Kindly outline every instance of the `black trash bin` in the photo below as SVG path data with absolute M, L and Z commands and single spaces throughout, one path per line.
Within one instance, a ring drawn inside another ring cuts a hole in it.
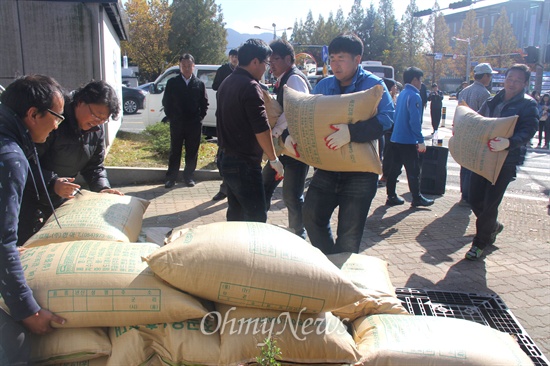
M 421 180 L 420 191 L 425 194 L 442 195 L 445 193 L 446 180 L 447 176 L 447 170 L 448 148 L 436 146 L 427 146 L 425 154 L 420 154 L 422 160 L 421 171 Z

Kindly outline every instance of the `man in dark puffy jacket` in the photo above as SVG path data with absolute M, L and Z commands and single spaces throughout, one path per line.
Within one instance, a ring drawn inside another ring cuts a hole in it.
M 504 226 L 497 221 L 498 209 L 508 185 L 516 177 L 516 167 L 523 163 L 527 144 L 535 134 L 538 124 L 538 114 L 536 101 L 524 92 L 529 85 L 530 71 L 527 65 L 515 64 L 505 74 L 504 88 L 494 96 L 486 100 L 479 111 L 481 115 L 488 117 L 505 117 L 519 115 L 513 134 L 510 138 L 497 137 L 488 141 L 489 150 L 496 152 L 508 149 L 508 154 L 495 184 L 493 186 L 489 181 L 477 174 L 472 173 L 469 189 L 471 207 L 476 217 L 476 234 L 470 249 L 464 257 L 469 260 L 476 260 L 481 257 L 485 249 L 494 243 L 498 234 L 503 230 Z
M 30 359 L 29 341 L 27 331 L 37 334 L 44 334 L 53 331 L 51 322 L 63 324 L 66 320 L 40 307 L 26 281 L 17 246 L 17 230 L 20 223 L 19 212 L 25 185 L 28 179 L 35 188 L 34 195 L 45 191 L 44 182 L 40 169 L 34 143 L 45 141 L 49 133 L 55 129 L 64 120 L 63 111 L 64 102 L 62 89 L 56 81 L 46 76 L 35 75 L 19 78 L 9 85 L 0 97 L 0 201 L 2 205 L 0 212 L 0 285 L 0 293 L 9 311 L 9 315 L 0 308 L 0 365 L 26 365 Z
M 51 200 L 56 208 L 68 199 L 74 198 L 73 193 L 81 186 L 74 183 L 75 177 L 80 173 L 92 192 L 109 193 L 123 195 L 117 190 L 111 188 L 104 165 L 105 150 L 104 139 L 104 132 L 101 126 L 111 118 L 116 119 L 120 111 L 119 101 L 113 88 L 104 81 L 92 81 L 74 92 L 72 98 L 66 98 L 64 111 L 65 121 L 58 129 L 49 135 L 45 142 L 36 145 L 43 173 Z M 52 213 L 49 205 L 43 194 L 40 201 L 31 194 L 25 194 L 21 210 L 20 217 L 25 219 L 19 227 L 19 245 L 21 245 L 41 227 L 43 223 Z M 27 186 L 26 191 L 31 191 L 32 187 Z

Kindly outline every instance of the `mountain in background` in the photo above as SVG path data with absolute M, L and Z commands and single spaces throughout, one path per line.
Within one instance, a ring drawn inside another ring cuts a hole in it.
M 258 38 L 263 40 L 269 44 L 273 39 L 273 33 L 249 34 L 242 34 L 228 27 L 227 32 L 227 44 L 226 55 L 230 49 L 236 48 L 238 47 L 247 40 L 251 38 Z

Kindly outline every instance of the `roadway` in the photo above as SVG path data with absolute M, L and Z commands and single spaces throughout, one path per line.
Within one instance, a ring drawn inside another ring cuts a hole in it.
M 516 180 L 511 183 L 507 191 L 506 195 L 527 200 L 542 201 L 548 201 L 548 197 L 550 193 L 550 150 L 536 149 L 529 148 L 525 164 L 520 166 Z M 457 104 L 457 100 L 449 100 L 446 95 L 442 105 L 446 108 L 446 117 L 444 125 L 440 127 L 438 137 L 444 140 L 444 146 L 448 146 L 448 141 L 452 134 L 452 122 Z M 459 175 L 460 167 L 449 154 L 447 165 L 447 178 L 446 189 L 459 191 Z M 132 132 L 141 132 L 145 127 L 142 116 L 143 109 L 136 114 L 123 116 L 123 121 L 121 126 L 121 130 Z M 431 133 L 432 131 L 429 104 L 424 113 L 423 135 L 426 137 L 426 144 L 431 146 Z M 404 172 L 400 178 L 400 182 L 406 182 L 406 177 Z M 539 139 L 533 138 L 533 146 L 537 145 Z

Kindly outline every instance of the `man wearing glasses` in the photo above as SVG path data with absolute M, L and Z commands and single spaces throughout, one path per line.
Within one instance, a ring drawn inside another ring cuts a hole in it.
M 25 185 L 33 187 L 32 195 L 45 193 L 44 181 L 42 177 L 34 144 L 44 142 L 48 136 L 64 119 L 62 115 L 64 103 L 63 92 L 59 84 L 50 77 L 39 75 L 32 75 L 17 79 L 7 87 L 0 97 L 0 200 L 2 207 L 0 214 L 0 293 L 9 311 L 9 315 L 0 308 L 0 365 L 26 365 L 30 357 L 28 331 L 37 334 L 44 334 L 53 331 L 51 322 L 63 324 L 66 320 L 41 307 L 34 298 L 32 291 L 27 284 L 16 244 L 18 240 L 17 234 L 20 223 L 20 207 Z
M 105 150 L 104 143 L 104 132 L 101 126 L 111 118 L 116 119 L 120 111 L 119 100 L 113 88 L 104 81 L 92 81 L 74 92 L 73 97 L 65 99 L 64 122 L 57 116 L 60 124 L 58 129 L 48 137 L 44 143 L 36 144 L 44 176 L 52 202 L 56 208 L 68 199 L 72 199 L 80 186 L 74 183 L 75 177 L 80 173 L 91 191 L 123 195 L 117 190 L 111 188 L 104 165 Z M 20 226 L 19 243 L 21 245 L 40 228 L 48 217 L 53 213 L 45 199 L 39 201 L 31 194 L 24 196 L 21 217 L 25 217 L 25 224 Z
M 498 209 L 508 185 L 516 177 L 516 167 L 524 162 L 526 150 L 526 145 L 534 135 L 538 127 L 538 113 L 536 101 L 525 92 L 530 80 L 530 70 L 528 66 L 523 64 L 515 64 L 505 73 L 504 89 L 500 90 L 495 96 L 487 99 L 478 111 L 482 115 L 488 117 L 507 117 L 517 115 L 518 117 L 513 134 L 510 138 L 498 137 L 492 139 L 487 142 L 490 150 L 496 152 L 507 150 L 508 154 L 497 180 L 494 185 L 484 178 L 477 174 L 472 172 L 469 188 L 469 197 L 472 210 L 476 216 L 476 233 L 470 250 L 466 253 L 465 258 L 469 260 L 478 260 L 483 254 L 484 250 L 495 242 L 497 236 L 504 228 L 503 224 L 497 221 Z

